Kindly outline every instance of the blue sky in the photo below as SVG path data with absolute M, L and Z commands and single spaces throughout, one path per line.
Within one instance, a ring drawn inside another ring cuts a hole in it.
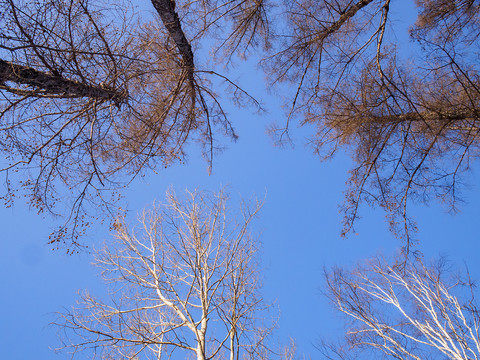
M 249 76 L 242 76 L 241 80 L 245 87 L 262 96 L 269 112 L 261 115 L 254 114 L 248 109 L 228 108 L 233 123 L 240 137 L 236 143 L 230 143 L 224 152 L 216 156 L 212 175 L 207 173 L 207 164 L 201 157 L 199 149 L 193 145 L 189 148 L 189 161 L 184 165 L 177 165 L 136 180 L 125 194 L 124 206 L 128 209 L 130 218 L 157 199 L 163 200 L 167 189 L 173 186 L 179 194 L 186 188 L 216 191 L 227 185 L 233 199 L 256 195 L 267 199 L 254 228 L 263 240 L 262 260 L 264 268 L 264 294 L 266 299 L 278 305 L 281 315 L 277 334 L 283 342 L 292 337 L 296 339 L 299 352 L 318 358 L 319 354 L 314 346 L 319 337 L 334 336 L 341 333 L 342 323 L 321 296 L 323 266 L 342 265 L 349 266 L 377 253 L 392 254 L 403 244 L 389 233 L 381 210 L 362 207 L 363 218 L 356 225 L 357 234 L 345 239 L 339 237 L 341 216 L 337 210 L 342 198 L 350 162 L 348 155 L 340 154 L 330 162 L 321 162 L 305 144 L 311 128 L 291 128 L 295 146 L 275 147 L 265 129 L 274 121 L 281 121 L 285 116 L 278 99 L 263 95 L 263 79 L 252 68 Z M 0 216 L 2 228 L 0 244 L 0 280 L 1 292 L 0 348 L 4 359 L 68 359 L 66 354 L 55 355 L 49 348 L 57 346 L 56 329 L 47 325 L 55 318 L 54 313 L 74 304 L 77 290 L 88 289 L 95 294 L 103 294 L 104 287 L 97 278 L 95 269 L 90 265 L 91 257 L 87 252 L 69 256 L 62 250 L 52 251 L 46 243 L 48 235 L 54 225 L 51 218 L 37 216 L 19 200 L 12 209 L 0 208 Z M 437 203 L 413 207 L 420 227 L 418 237 L 421 241 L 419 248 L 427 258 L 445 253 L 454 264 L 460 266 L 467 263 L 474 278 L 480 279 L 480 265 L 477 260 L 478 256 L 480 199 L 477 184 L 480 177 L 474 172 L 467 177 L 472 186 L 464 191 L 465 202 L 459 214 L 451 216 Z M 109 237 L 107 226 L 98 223 L 85 241 L 90 245 L 99 244 Z M 399 15 L 412 16 L 401 9 L 397 9 Z

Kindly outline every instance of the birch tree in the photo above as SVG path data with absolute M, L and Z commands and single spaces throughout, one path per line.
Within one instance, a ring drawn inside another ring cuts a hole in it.
M 438 261 L 428 267 L 419 261 L 408 263 L 404 266 L 391 266 L 383 258 L 376 258 L 352 270 L 334 269 L 326 273 L 327 295 L 335 309 L 345 316 L 347 323 L 345 347 L 327 346 L 323 347 L 325 357 L 332 359 L 384 358 L 389 359 L 478 359 L 480 355 L 479 313 L 475 298 L 475 285 L 468 277 L 463 280 L 448 267 L 445 261 Z
M 197 359 L 227 358 L 232 360 L 249 358 L 262 359 L 273 355 L 268 349 L 268 338 L 274 326 L 269 308 L 262 299 L 258 257 L 259 241 L 249 233 L 250 224 L 262 206 L 257 201 L 251 206 L 244 206 L 239 217 L 227 207 L 227 195 L 223 192 L 212 194 L 195 191 L 187 194 L 183 202 L 172 193 L 168 194 L 166 203 L 144 211 L 139 218 L 139 224 L 129 230 L 123 218 L 115 223 L 115 240 L 96 253 L 95 263 L 102 271 L 102 278 L 109 284 L 111 300 L 106 303 L 85 292 L 76 307 L 60 316 L 57 323 L 67 336 L 64 347 L 75 355 L 81 350 L 93 358 L 157 359 L 193 357 Z

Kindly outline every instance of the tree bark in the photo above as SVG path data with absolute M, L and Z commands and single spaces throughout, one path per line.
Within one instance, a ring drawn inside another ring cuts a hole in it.
M 0 59 L 0 88 L 12 92 L 24 93 L 30 91 L 25 89 L 18 89 L 10 87 L 5 83 L 9 81 L 21 85 L 26 85 L 34 88 L 31 93 L 46 95 L 56 95 L 68 98 L 85 97 L 97 99 L 111 100 L 118 104 L 126 97 L 126 94 L 123 92 L 105 88 L 100 86 L 86 84 L 73 80 L 67 79 L 61 76 L 40 71 L 28 66 L 20 65 L 16 64 Z
M 454 122 L 466 120 L 475 121 L 479 121 L 479 114 L 474 110 L 444 110 L 436 112 L 432 111 L 416 112 L 410 112 L 397 115 L 373 116 L 365 116 L 370 122 L 382 124 L 410 122 L 428 122 L 441 121 L 454 123 Z
M 339 19 L 328 27 L 319 32 L 315 39 L 318 41 L 322 41 L 330 35 L 340 29 L 345 22 L 351 18 L 355 16 L 358 11 L 372 2 L 374 0 L 361 0 L 347 9 L 340 17 Z
M 182 29 L 181 23 L 178 15 L 175 11 L 175 3 L 171 0 L 151 0 L 164 25 L 175 43 L 183 59 L 185 68 L 188 72 L 188 78 L 193 80 L 194 62 L 194 55 L 191 46 Z

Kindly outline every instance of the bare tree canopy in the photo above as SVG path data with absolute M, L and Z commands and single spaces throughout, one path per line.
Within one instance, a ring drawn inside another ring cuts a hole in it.
M 296 84 L 296 89 L 292 96 L 289 118 L 302 113 L 304 124 L 313 124 L 317 133 L 311 138 L 316 150 L 323 158 L 330 158 L 340 149 L 351 151 L 355 166 L 351 171 L 343 209 L 345 216 L 343 234 L 350 232 L 355 221 L 359 216 L 359 206 L 364 203 L 383 207 L 387 213 L 392 230 L 399 236 L 407 239 L 407 253 L 415 224 L 409 216 L 408 205 L 411 201 L 427 201 L 435 197 L 455 210 L 463 173 L 477 159 L 479 140 L 478 109 L 480 96 L 478 55 L 480 26 L 478 1 L 417 0 L 418 14 L 416 22 L 410 26 L 410 44 L 400 43 L 395 33 L 399 19 L 391 12 L 391 7 L 403 5 L 403 1 L 379 0 L 295 0 L 286 4 L 287 32 L 279 34 L 283 41 L 263 63 L 274 82 L 288 81 Z M 279 128 L 280 134 L 285 135 L 286 128 Z
M 449 268 L 444 260 L 438 261 L 431 266 L 427 266 L 418 261 L 409 263 L 405 266 L 390 266 L 383 258 L 376 258 L 350 271 L 337 268 L 326 273 L 327 295 L 334 307 L 347 318 L 346 341 L 344 348 L 325 344 L 322 349 L 328 359 L 357 359 L 361 358 L 402 359 L 461 359 L 466 360 L 480 358 L 479 310 L 475 300 L 475 286 L 469 278 L 463 280 Z
M 117 219 L 115 240 L 96 253 L 96 265 L 101 269 L 103 280 L 109 284 L 111 301 L 104 302 L 85 292 L 76 308 L 60 316 L 56 325 L 67 335 L 65 347 L 76 353 L 83 349 L 81 357 L 135 359 L 139 358 L 166 359 L 180 352 L 185 359 L 193 356 L 197 359 L 227 358 L 233 360 L 250 358 L 255 359 L 271 358 L 274 354 L 267 349 L 267 338 L 275 325 L 270 308 L 262 301 L 258 256 L 259 241 L 250 234 L 249 227 L 261 207 L 260 203 L 242 207 L 241 213 L 230 210 L 227 205 L 227 195 L 223 192 L 209 194 L 196 191 L 192 193 L 187 192 L 185 200 L 181 201 L 173 194 L 168 194 L 166 203 L 144 211 L 139 218 L 139 225 L 129 230 L 123 219 Z

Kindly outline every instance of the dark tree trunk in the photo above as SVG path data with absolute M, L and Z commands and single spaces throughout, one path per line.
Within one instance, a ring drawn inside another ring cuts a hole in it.
M 63 96 L 67 98 L 78 97 L 85 97 L 99 99 L 111 100 L 119 104 L 125 98 L 126 94 L 120 91 L 105 88 L 101 86 L 86 84 L 73 80 L 67 79 L 61 76 L 40 71 L 28 66 L 14 64 L 10 62 L 0 59 L 0 89 L 4 89 L 8 91 L 21 94 L 30 91 L 26 89 L 18 89 L 8 86 L 5 82 L 12 82 L 21 85 L 26 85 L 32 87 L 37 94 Z
M 168 32 L 174 41 L 183 59 L 185 67 L 188 73 L 189 80 L 193 80 L 194 62 L 194 55 L 191 46 L 182 29 L 179 17 L 175 10 L 175 3 L 171 0 L 151 0 L 162 21 Z

